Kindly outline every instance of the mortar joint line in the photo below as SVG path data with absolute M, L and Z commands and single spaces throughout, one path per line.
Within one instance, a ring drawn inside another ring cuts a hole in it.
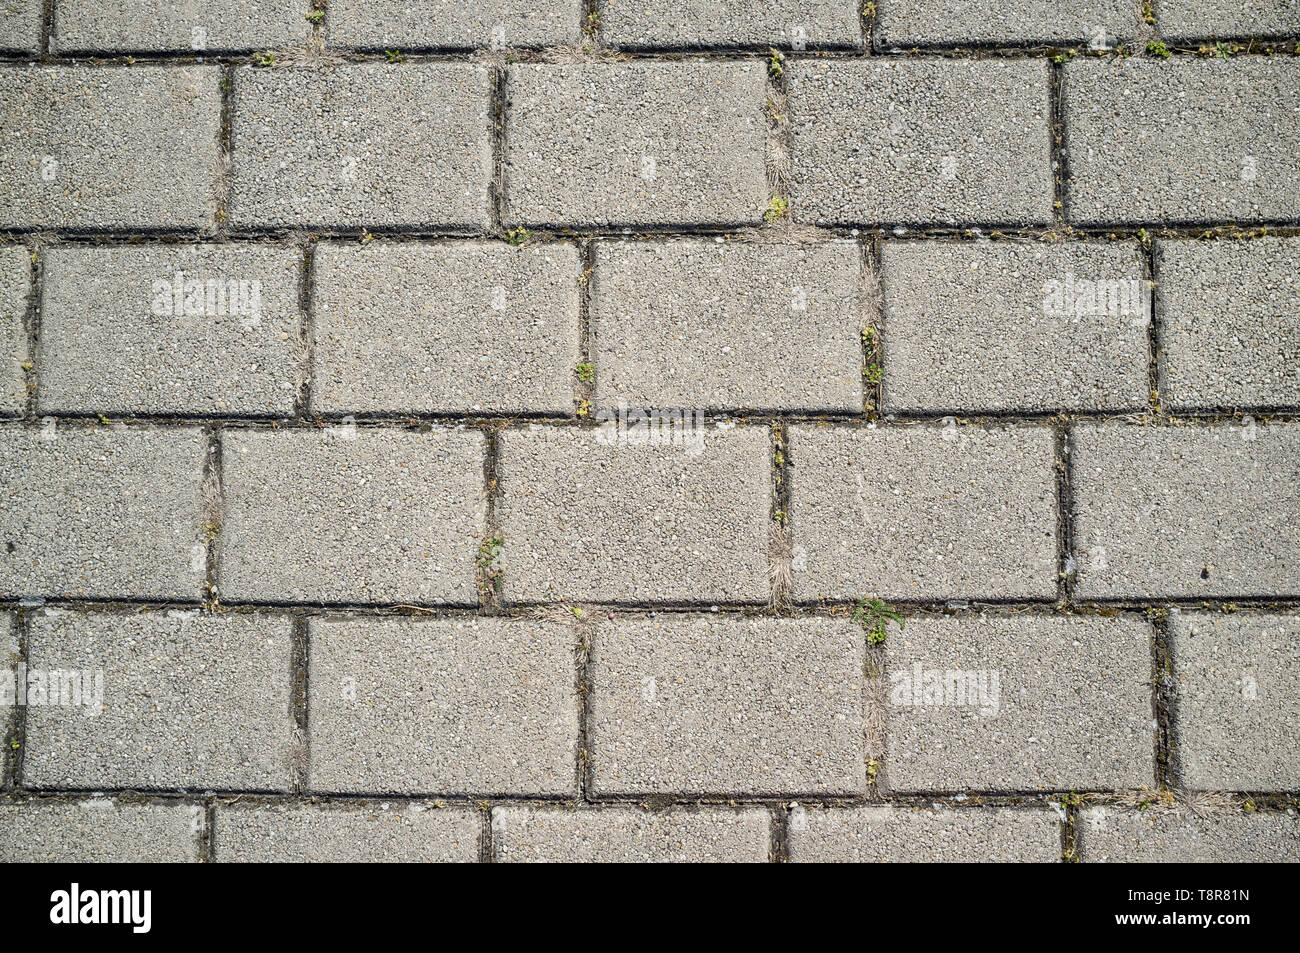
M 220 604 L 218 553 L 218 539 L 222 530 L 223 502 L 223 460 L 222 429 L 218 424 L 206 428 L 205 453 L 201 477 L 201 491 L 202 523 L 200 529 L 204 536 L 204 585 L 205 593 L 204 608 L 210 611 Z
M 24 401 L 25 415 L 35 421 L 38 408 L 38 393 L 40 385 L 40 373 L 39 358 L 42 315 L 46 274 L 46 247 L 38 236 L 34 236 L 25 246 L 29 257 L 29 279 L 30 283 L 23 321 L 24 325 L 26 354 L 23 380 L 25 389 Z
M 297 370 L 293 415 L 296 420 L 314 426 L 310 416 L 312 397 L 315 354 L 315 309 L 316 257 L 318 242 L 314 236 L 308 236 L 302 243 L 298 295 L 298 315 L 297 346 L 294 360 Z
M 293 793 L 302 794 L 308 787 L 311 760 L 309 720 L 310 706 L 310 631 L 308 619 L 303 614 L 294 614 L 291 631 L 290 674 L 291 682 L 290 712 L 294 723 L 293 769 L 291 773 Z
M 7 780 L 2 789 L 7 793 L 20 792 L 27 744 L 27 713 L 25 705 L 14 704 L 12 717 L 6 727 L 4 738 L 4 760 L 7 764 Z M 20 608 L 15 616 L 15 633 L 17 641 L 17 665 L 23 666 L 23 672 L 30 661 L 30 609 Z M 15 680 L 15 691 L 22 690 Z

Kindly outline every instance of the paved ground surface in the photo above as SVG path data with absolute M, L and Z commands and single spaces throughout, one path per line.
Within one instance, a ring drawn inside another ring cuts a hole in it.
M 926 0 L 484 0 L 480 2 L 0 0 L 0 859 L 583 861 L 1300 861 L 1300 6 L 1293 0 L 991 0 L 974 6 Z

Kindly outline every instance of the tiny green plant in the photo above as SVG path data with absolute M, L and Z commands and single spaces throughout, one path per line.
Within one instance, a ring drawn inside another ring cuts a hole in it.
M 322 23 L 325 17 L 325 13 L 323 10 L 317 9 L 306 15 L 305 19 L 314 25 L 318 25 Z
M 484 590 L 489 590 L 499 591 L 502 584 L 502 570 L 500 562 L 503 540 L 502 536 L 493 536 L 484 540 L 480 546 L 478 555 L 477 564 L 485 579 Z
M 256 54 L 254 61 L 255 65 L 259 67 L 269 67 L 274 66 L 276 59 L 274 53 L 268 52 Z
M 784 217 L 789 213 L 789 205 L 787 200 L 779 196 L 774 196 L 770 201 L 768 207 L 763 216 L 765 221 L 772 222 Z
M 774 48 L 769 48 L 770 55 L 768 68 L 770 75 L 774 78 L 780 78 L 783 74 L 784 70 L 783 63 L 784 59 L 781 53 Z
M 1236 46 L 1222 42 L 1215 43 L 1215 54 L 1218 58 L 1227 59 L 1233 56 L 1236 51 Z
M 525 228 L 509 229 L 506 235 L 506 240 L 509 244 L 517 246 L 522 245 L 530 239 L 533 234 Z
M 575 373 L 579 381 L 584 384 L 590 384 L 594 382 L 595 376 L 595 368 L 593 363 L 589 362 L 580 362 L 575 367 Z
M 882 369 L 878 363 L 873 363 L 865 368 L 863 372 L 865 380 L 872 385 L 879 384 L 882 378 Z
M 1061 800 L 1063 805 L 1067 807 L 1080 807 L 1083 803 L 1083 798 L 1074 792 L 1070 792 L 1062 796 Z
M 1146 47 L 1147 52 L 1153 55 L 1163 58 L 1169 58 L 1172 54 L 1166 45 L 1161 41 L 1149 41 Z
M 405 55 L 398 50 L 385 50 L 384 53 L 388 63 L 401 63 L 405 61 Z
M 893 607 L 882 600 L 875 598 L 863 598 L 858 600 L 851 618 L 866 630 L 869 645 L 882 645 L 888 640 L 888 622 L 896 622 L 901 630 L 906 625 L 903 616 Z

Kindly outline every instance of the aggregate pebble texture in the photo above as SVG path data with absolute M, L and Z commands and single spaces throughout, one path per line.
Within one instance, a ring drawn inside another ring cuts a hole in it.
M 1300 860 L 1300 528 L 1300 14 L 1293 0 L 986 0 L 533 0 L 0 1 L 0 862 L 1076 862 Z

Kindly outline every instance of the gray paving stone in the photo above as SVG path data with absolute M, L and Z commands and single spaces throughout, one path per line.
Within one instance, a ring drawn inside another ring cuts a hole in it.
M 1016 862 L 1053 863 L 1061 860 L 1060 822 L 1053 812 L 1043 809 L 984 808 L 959 810 L 873 806 L 849 809 L 794 809 L 789 820 L 789 850 L 792 863 L 857 863 Z
M 359 603 L 477 603 L 475 556 L 482 536 L 486 504 L 483 481 L 484 439 L 478 431 L 435 429 L 427 433 L 389 428 L 360 428 L 344 422 L 319 431 L 226 430 L 222 435 L 223 522 L 217 538 L 220 592 L 227 601 Z
M 184 0 L 134 0 L 129 4 L 107 4 L 94 0 L 58 0 L 54 7 L 55 18 L 51 42 L 52 49 L 60 53 L 117 51 L 207 53 L 273 49 L 303 44 L 311 31 L 305 17 L 310 5 L 294 0 L 262 0 L 254 4 L 233 0 Z
M 952 424 L 943 428 L 929 425 L 878 429 L 804 425 L 790 427 L 794 593 L 798 602 L 876 596 L 889 599 L 922 600 L 960 598 L 1045 599 L 1055 596 L 1057 510 L 1051 430 L 1045 427 L 982 428 Z
M 497 509 L 503 538 L 503 597 L 514 604 L 564 599 L 606 602 L 765 602 L 769 595 L 767 550 L 770 522 L 770 439 L 766 429 L 705 422 L 684 428 L 616 418 L 603 420 L 600 429 L 538 426 L 503 431 L 499 438 L 501 500 Z M 685 443 L 668 442 L 684 433 Z
M 507 82 L 505 219 L 508 223 L 530 225 L 632 225 L 757 224 L 768 204 L 765 164 L 766 121 L 763 111 L 766 93 L 763 63 L 686 60 L 572 64 L 532 64 L 511 66 Z
M 3 362 L 3 371 L 0 375 L 0 414 L 21 415 L 25 408 L 27 395 L 25 371 L 22 366 L 28 359 L 28 346 L 25 322 L 31 283 L 31 269 L 30 254 L 25 247 L 16 245 L 0 248 L 0 358 Z
M 1161 241 L 1156 245 L 1160 318 L 1160 395 L 1163 404 L 1180 410 L 1300 405 L 1300 239 L 1264 239 L 1248 241 Z
M 885 243 L 882 248 L 884 317 L 883 350 L 883 404 L 885 412 L 1129 411 L 1147 408 L 1150 298 L 1144 265 L 1134 245 L 910 241 Z
M 482 65 L 438 63 L 369 63 L 320 68 L 240 68 L 236 75 L 233 125 L 234 172 L 230 219 L 235 226 L 379 226 L 487 228 L 492 159 L 489 135 L 489 73 Z
M 36 800 L 0 803 L 0 863 L 183 863 L 199 861 L 199 843 L 204 811 L 200 805 L 176 803 L 140 803 L 115 801 L 99 797 L 87 800 L 71 801 Z
M 43 0 L 0 0 L 0 51 L 13 52 L 34 53 L 39 50 L 41 38 L 41 24 L 44 7 Z
M 0 66 L 0 123 L 6 131 L 6 149 L 0 156 L 0 193 L 11 198 L 0 206 L 0 228 L 200 228 L 213 223 L 220 119 L 219 67 L 212 65 L 136 65 L 128 67 L 40 66 Z
M 1300 33 L 1300 7 L 1295 0 L 1173 0 L 1160 0 L 1156 5 L 1157 22 L 1162 35 L 1168 39 L 1182 41 L 1213 38 L 1294 36 Z
M 1189 811 L 1125 811 L 1110 807 L 1097 806 L 1084 808 L 1077 829 L 1079 855 L 1082 862 L 1155 863 L 1201 863 L 1300 862 L 1300 823 L 1292 814 L 1219 812 L 1196 814 Z
M 885 787 L 896 793 L 976 790 L 1000 792 L 1134 789 L 1153 784 L 1155 773 L 1151 683 L 1150 624 L 1138 617 L 1063 616 L 1013 613 L 968 616 L 916 616 L 900 632 L 891 632 L 888 640 Z
M 576 793 L 578 718 L 576 683 L 576 635 L 568 625 L 531 619 L 416 620 L 358 618 L 310 622 L 312 790 L 327 792 L 562 795 Z
M 122 598 L 193 601 L 199 598 L 205 577 L 202 490 L 206 442 L 198 428 L 89 427 L 57 425 L 52 420 L 40 427 L 0 427 L 0 495 L 8 504 L 0 512 L 0 594 L 11 597 Z
M 328 10 L 329 45 L 373 50 L 426 48 L 447 49 L 537 47 L 577 44 L 585 17 L 584 0 L 490 0 L 473 4 L 455 4 L 425 0 L 413 4 L 409 0 L 331 0 Z
M 1147 59 L 1123 58 L 1078 58 L 1065 66 L 1063 83 L 1068 175 L 1066 217 L 1079 224 L 1249 222 L 1300 218 L 1300 197 L 1292 186 L 1300 172 L 1300 61 L 1264 57 Z
M 790 86 L 789 114 L 793 139 L 792 215 L 800 222 L 820 224 L 1043 224 L 1052 220 L 1053 189 L 1049 143 L 1048 65 L 1042 60 L 873 59 L 865 61 L 804 60 L 786 65 Z
M 634 3 L 615 1 L 603 4 L 600 13 L 600 36 L 607 45 L 631 49 L 656 48 L 744 47 L 809 49 L 824 48 L 862 48 L 861 4 L 854 0 L 726 0 L 685 4 L 671 0 L 640 0 Z
M 1279 422 L 1262 428 L 1249 423 L 1203 426 L 1139 427 L 1116 424 L 1077 424 L 1071 431 L 1073 514 L 1077 596 L 1084 599 L 1174 597 L 1203 598 L 1242 596 L 1294 595 L 1300 588 L 1300 532 L 1294 516 L 1300 506 L 1300 427 Z
M 290 695 L 292 621 L 288 616 L 232 613 L 214 616 L 196 611 L 76 612 L 45 609 L 29 619 L 28 669 L 80 673 L 82 705 L 36 704 L 29 690 L 22 781 L 30 788 L 286 791 L 297 769 Z M 97 680 L 102 669 L 102 704 Z M 65 692 L 60 701 L 76 700 Z
M 1181 612 L 1171 615 L 1169 639 L 1174 665 L 1176 750 L 1174 759 L 1183 788 L 1201 790 L 1278 791 L 1300 789 L 1300 615 L 1249 612 L 1232 615 Z
M 384 804 L 313 806 L 286 806 L 218 805 L 213 830 L 214 859 L 218 862 L 241 863 L 275 863 L 296 862 L 319 863 L 477 863 L 482 826 L 481 815 L 469 809 L 433 809 L 419 803 Z
M 495 859 L 499 862 L 576 863 L 767 863 L 770 850 L 770 816 L 764 809 L 703 809 L 653 813 L 635 807 L 591 810 L 573 810 L 509 806 L 493 808 L 492 828 Z
M 864 638 L 860 628 L 848 620 L 735 618 L 688 615 L 663 615 L 601 624 L 591 638 L 589 738 L 594 792 L 603 795 L 658 793 L 681 795 L 849 795 L 862 793 L 865 786 L 862 707 Z
M 574 245 L 549 242 L 520 248 L 497 242 L 418 244 L 371 242 L 320 246 L 315 259 L 313 410 L 329 412 L 496 412 L 573 413 L 574 368 L 579 358 L 579 258 Z
M 1121 39 L 1131 38 L 1137 30 L 1137 5 L 1131 0 L 1070 0 L 1064 3 L 1047 0 L 1002 0 L 981 4 L 955 4 L 941 0 L 882 0 L 878 5 L 876 44 L 882 48 L 971 43 L 999 44 L 1072 43 L 1086 42 L 1102 48 L 1115 48 Z
M 300 360 L 298 287 L 302 256 L 292 249 L 262 245 L 226 244 L 218 245 L 149 245 L 118 247 L 54 247 L 45 253 L 45 281 L 37 365 L 39 376 L 38 413 L 63 413 L 292 414 Z
M 860 413 L 863 405 L 861 330 L 865 321 L 859 304 L 860 248 L 850 241 L 815 245 L 753 244 L 702 239 L 667 242 L 599 243 L 591 313 L 596 370 L 596 407 L 672 408 L 801 410 Z

